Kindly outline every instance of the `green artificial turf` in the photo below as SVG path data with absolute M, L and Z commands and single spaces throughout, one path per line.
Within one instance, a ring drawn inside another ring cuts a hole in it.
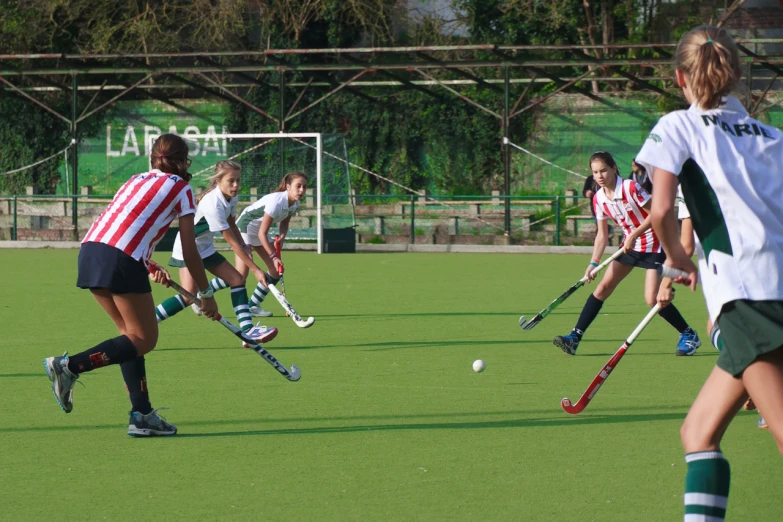
M 300 382 L 290 383 L 219 325 L 186 311 L 162 324 L 159 345 L 146 359 L 153 406 L 172 408 L 163 414 L 180 429 L 172 438 L 136 439 L 126 436 L 129 404 L 118 366 L 83 375 L 75 390 L 74 411 L 66 416 L 56 405 L 41 363 L 45 356 L 79 352 L 117 334 L 113 324 L 87 292 L 75 289 L 77 251 L 41 250 L 0 250 L 5 283 L 0 301 L 0 441 L 0 512 L 5 520 L 439 520 L 680 520 L 685 467 L 679 440 L 680 423 L 718 357 L 704 333 L 706 317 L 702 294 L 679 290 L 675 301 L 705 343 L 693 358 L 674 357 L 677 333 L 658 317 L 638 339 L 585 412 L 571 417 L 559 408 L 562 396 L 575 400 L 646 313 L 641 270 L 633 273 L 607 302 L 573 358 L 551 345 L 551 337 L 569 332 L 592 286 L 581 290 L 531 331 L 522 331 L 517 324 L 520 313 L 531 317 L 582 276 L 588 256 L 567 255 L 399 254 L 319 255 L 293 252 L 285 254 L 288 298 L 302 315 L 317 317 L 312 329 L 298 329 L 270 296 L 265 306 L 276 314 L 263 322 L 281 331 L 266 348 L 285 365 L 297 364 L 303 373 Z M 728 515 L 731 520 L 770 520 L 778 517 L 783 484 L 778 453 L 770 433 L 756 428 L 757 414 L 742 412 L 729 429 L 722 446 L 733 467 Z M 233 320 L 229 293 L 218 293 L 220 310 Z M 471 365 L 476 358 L 487 362 L 485 373 L 473 373 Z M 172 294 L 168 288 L 154 287 L 156 302 Z

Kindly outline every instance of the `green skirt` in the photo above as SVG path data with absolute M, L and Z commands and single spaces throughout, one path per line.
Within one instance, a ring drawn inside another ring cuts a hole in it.
M 761 301 L 738 300 L 725 304 L 717 321 L 724 343 L 724 347 L 717 361 L 719 367 L 736 377 L 740 377 L 745 369 L 760 356 L 773 351 L 783 346 L 783 301 Z
M 221 254 L 216 252 L 202 259 L 205 270 L 216 266 L 227 261 Z M 171 257 L 168 263 L 169 266 L 179 268 L 186 267 L 184 260 L 181 260 Z

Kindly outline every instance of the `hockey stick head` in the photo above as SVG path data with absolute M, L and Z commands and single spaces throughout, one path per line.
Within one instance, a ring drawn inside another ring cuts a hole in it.
M 297 326 L 301 328 L 307 328 L 311 327 L 314 323 L 315 322 L 315 318 L 311 316 L 312 317 L 309 317 L 305 320 L 300 317 L 299 317 L 297 321 L 297 317 L 294 317 L 294 321 Z
M 579 413 L 585 409 L 586 403 L 582 404 L 578 402 L 574 405 L 569 398 L 563 398 L 561 401 L 561 406 L 566 413 L 574 415 Z
M 530 330 L 536 326 L 544 317 L 539 313 L 527 322 L 525 316 L 521 316 L 519 322 L 521 328 L 525 330 Z
M 301 375 L 299 368 L 295 365 L 292 365 L 288 375 L 287 379 L 291 381 L 297 381 L 300 379 Z

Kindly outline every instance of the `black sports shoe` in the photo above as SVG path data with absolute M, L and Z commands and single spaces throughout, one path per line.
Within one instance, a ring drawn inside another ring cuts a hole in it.
M 565 336 L 558 336 L 553 339 L 553 344 L 562 349 L 566 353 L 570 355 L 575 355 L 577 349 L 580 341 L 579 337 L 576 333 L 572 332 Z
M 160 436 L 170 436 L 177 434 L 177 428 L 173 425 L 169 423 L 157 413 L 160 410 L 169 409 L 167 408 L 154 409 L 154 410 L 148 414 L 144 415 L 139 412 L 130 412 L 128 435 L 137 437 Z

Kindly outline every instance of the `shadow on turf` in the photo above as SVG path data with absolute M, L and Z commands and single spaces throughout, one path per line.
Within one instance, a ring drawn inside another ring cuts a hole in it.
M 557 418 L 535 419 L 525 419 L 473 422 L 453 422 L 394 424 L 301 428 L 273 430 L 250 430 L 182 435 L 180 436 L 218 436 L 260 434 L 285 434 L 335 432 L 350 432 L 366 430 L 425 429 L 493 428 L 504 427 L 527 427 L 553 425 L 637 422 L 649 420 L 660 420 L 683 419 L 690 404 L 675 404 L 664 406 L 649 406 L 648 409 L 659 410 L 669 410 L 664 413 L 630 414 L 611 415 L 617 412 L 639 411 L 639 406 L 625 406 L 610 408 L 595 408 L 587 415 L 569 417 L 556 408 L 509 411 L 469 412 L 441 414 L 427 413 L 354 416 L 270 418 L 260 419 L 236 419 L 192 421 L 181 425 L 181 430 L 196 426 L 247 425 L 256 425 L 262 423 L 289 423 L 332 422 L 415 419 L 474 417 L 525 415 L 559 414 Z M 94 425 L 38 426 L 0 428 L 0 433 L 63 431 L 75 430 L 116 428 L 122 424 Z M 756 412 L 740 411 L 738 415 L 752 414 Z
M 540 310 L 524 312 L 514 311 L 516 312 L 477 312 L 473 311 L 469 312 L 428 312 L 394 313 L 342 314 L 319 314 L 317 318 L 372 318 L 395 317 L 449 317 L 472 316 L 504 316 L 513 317 L 518 320 L 520 315 L 525 315 L 529 317 L 535 316 Z M 558 315 L 580 315 L 582 309 L 574 309 L 574 311 L 562 311 L 558 310 Z M 639 312 L 627 311 L 614 311 L 611 315 L 639 315 Z

